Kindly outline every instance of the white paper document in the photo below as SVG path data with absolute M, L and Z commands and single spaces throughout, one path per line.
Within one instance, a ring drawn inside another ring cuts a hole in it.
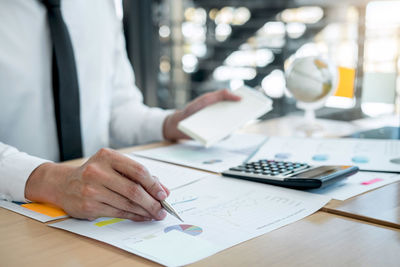
M 37 203 L 25 203 L 13 202 L 4 200 L 0 200 L 0 207 L 1 207 L 28 217 L 41 222 L 48 222 L 50 221 L 68 217 L 65 212 L 59 209 L 50 206 Z
M 132 152 L 134 153 L 132 154 L 144 157 L 190 167 L 215 172 L 221 172 L 240 164 L 245 160 L 264 142 L 267 137 L 262 135 L 250 134 L 235 134 L 223 140 L 214 146 L 209 148 L 206 148 L 194 141 L 189 141 L 174 145 L 146 150 Z
M 207 173 L 189 168 L 185 168 L 166 163 L 145 158 L 132 155 L 126 155 L 134 160 L 145 166 L 152 176 L 156 176 L 161 182 L 164 185 L 170 190 L 186 185 L 203 178 L 207 175 Z
M 332 139 L 279 137 L 271 137 L 258 151 L 251 160 L 268 159 L 282 160 L 304 162 L 313 165 L 353 165 L 358 166 L 360 170 L 371 171 L 394 172 L 400 172 L 400 140 L 356 139 L 344 138 Z
M 130 252 L 167 266 L 181 266 L 194 262 L 240 243 L 301 219 L 317 211 L 327 203 L 330 198 L 325 196 L 267 185 L 210 175 L 206 178 L 181 188 L 174 190 L 168 200 L 185 222 L 182 223 L 169 214 L 165 220 L 140 223 L 113 218 L 103 218 L 93 221 L 70 219 L 50 225 L 51 226 L 69 231 L 105 242 Z
M 249 121 L 256 119 L 272 109 L 272 101 L 263 94 L 255 90 L 245 86 L 244 86 L 233 92 L 241 97 L 241 101 L 224 101 L 213 104 L 199 111 L 178 123 L 178 129 L 185 133 L 205 146 L 209 147 L 229 135 Z
M 308 190 L 308 192 L 326 195 L 334 199 L 341 200 L 346 200 L 350 198 L 355 196 L 386 185 L 400 180 L 400 174 L 389 173 L 379 172 L 371 172 L 361 171 L 341 181 L 320 189 L 316 189 Z

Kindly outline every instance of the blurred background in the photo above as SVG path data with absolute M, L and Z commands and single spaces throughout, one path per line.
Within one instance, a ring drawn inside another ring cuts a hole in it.
M 118 14 L 123 19 L 129 57 L 134 67 L 137 85 L 143 92 L 146 104 L 166 108 L 181 108 L 190 100 L 201 94 L 221 88 L 237 88 L 244 84 L 262 91 L 274 100 L 274 109 L 266 115 L 265 119 L 283 116 L 292 112 L 301 112 L 296 107 L 296 101 L 286 89 L 284 73 L 285 66 L 295 57 L 314 55 L 322 55 L 330 59 L 337 65 L 339 74 L 339 83 L 337 92 L 327 100 L 324 108 L 317 111 L 317 117 L 341 120 L 352 120 L 369 116 L 377 116 L 399 112 L 400 72 L 400 1 L 337 0 L 333 1 L 303 0 L 146 0 L 116 0 Z

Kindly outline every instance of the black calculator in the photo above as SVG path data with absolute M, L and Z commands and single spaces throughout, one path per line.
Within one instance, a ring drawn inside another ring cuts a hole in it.
M 281 186 L 298 189 L 306 189 L 321 188 L 346 178 L 347 177 L 356 173 L 359 169 L 355 166 L 312 166 L 305 163 L 269 160 L 266 159 L 257 161 L 246 163 L 222 172 L 222 176 L 237 178 Z

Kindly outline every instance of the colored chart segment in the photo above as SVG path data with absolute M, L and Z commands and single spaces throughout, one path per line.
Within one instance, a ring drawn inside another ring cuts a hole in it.
M 50 217 L 54 217 L 65 216 L 66 214 L 63 210 L 59 208 L 48 204 L 34 203 L 28 203 L 24 204 L 21 204 L 21 206 L 25 208 Z
M 380 178 L 376 178 L 368 181 L 365 181 L 360 184 L 364 185 L 370 185 L 384 180 Z
M 291 155 L 288 153 L 277 153 L 276 155 L 275 153 L 275 158 L 278 159 L 284 160 L 289 158 Z
M 311 158 L 315 161 L 327 161 L 329 158 L 329 156 L 325 154 L 317 154 L 315 155 Z
M 181 232 L 194 236 L 196 236 L 202 233 L 203 232 L 202 228 L 201 228 L 197 226 L 184 224 L 179 224 L 181 225 L 175 225 L 167 227 L 164 230 L 165 233 L 167 233 L 173 230 L 181 231 Z
M 354 156 L 352 159 L 353 162 L 356 163 L 360 164 L 364 163 L 368 163 L 369 161 L 370 160 L 366 157 L 362 156 Z
M 95 223 L 96 226 L 101 227 L 112 224 L 117 223 L 123 221 L 124 221 L 124 219 L 116 218 L 111 218 L 113 219 L 106 220 L 99 222 Z

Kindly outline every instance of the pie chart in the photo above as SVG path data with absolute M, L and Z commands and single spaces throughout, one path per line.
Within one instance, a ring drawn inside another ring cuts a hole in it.
M 167 233 L 173 230 L 181 231 L 181 232 L 194 236 L 196 236 L 202 233 L 203 232 L 202 228 L 201 228 L 197 226 L 185 224 L 178 224 L 180 225 L 175 225 L 167 227 L 164 230 L 165 233 Z

